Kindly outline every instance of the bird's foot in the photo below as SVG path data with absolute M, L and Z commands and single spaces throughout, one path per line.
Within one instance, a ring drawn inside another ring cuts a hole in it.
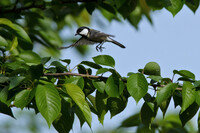
M 105 50 L 105 47 L 100 46 L 96 46 L 96 49 L 99 53 L 99 51 L 102 52 L 104 48 Z

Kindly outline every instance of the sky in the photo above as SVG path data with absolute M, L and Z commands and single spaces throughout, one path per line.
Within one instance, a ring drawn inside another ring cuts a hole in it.
M 139 30 L 134 29 L 127 21 L 121 22 L 114 21 L 110 23 L 108 22 L 104 22 L 105 26 L 104 28 L 98 25 L 95 21 L 91 24 L 91 28 L 103 31 L 103 32 L 115 35 L 114 39 L 120 42 L 126 46 L 126 49 L 122 49 L 114 44 L 108 43 L 103 44 L 105 48 L 102 53 L 96 51 L 95 46 L 90 46 L 91 51 L 87 55 L 86 57 L 81 57 L 74 48 L 63 50 L 61 59 L 67 58 L 72 60 L 71 67 L 72 68 L 83 60 L 92 61 L 92 57 L 96 56 L 100 54 L 104 54 L 111 55 L 115 59 L 116 65 L 116 69 L 122 76 L 126 76 L 128 72 L 137 72 L 137 70 L 144 67 L 147 62 L 153 61 L 157 62 L 161 68 L 161 76 L 171 78 L 173 74 L 173 69 L 182 70 L 188 70 L 192 72 L 196 75 L 196 79 L 200 80 L 200 62 L 199 58 L 200 50 L 199 40 L 200 36 L 200 9 L 197 10 L 195 14 L 191 11 L 185 6 L 174 18 L 170 12 L 164 9 L 153 13 L 152 16 L 153 22 L 152 26 L 145 17 L 139 24 Z M 136 105 L 133 98 L 129 98 L 128 105 L 126 109 L 121 113 L 111 119 L 109 113 L 105 116 L 104 126 L 101 126 L 98 121 L 97 117 L 93 115 L 92 130 L 95 131 L 102 128 L 107 129 L 113 129 L 117 127 L 125 119 L 130 116 L 139 111 L 143 102 L 142 100 Z M 87 132 L 91 132 L 90 128 L 85 124 L 82 129 L 79 126 L 78 120 L 76 118 L 72 133 L 76 133 L 84 131 Z M 50 132 L 46 123 L 46 128 L 44 132 L 52 133 L 56 132 L 52 127 Z M 167 114 L 174 111 L 173 105 L 170 105 L 170 108 L 167 112 Z M 44 119 L 37 115 L 38 121 L 45 121 Z M 1 118 L 3 117 L 6 119 L 13 119 L 1 114 Z M 66 32 L 67 37 L 70 32 Z M 196 123 L 195 117 L 193 122 Z M 17 123 L 21 120 L 16 120 Z
M 171 13 L 165 9 L 153 13 L 152 16 L 153 21 L 153 25 L 150 24 L 144 16 L 143 20 L 139 23 L 139 30 L 134 29 L 127 21 L 122 22 L 124 23 L 114 21 L 110 23 L 105 23 L 106 26 L 103 28 L 92 22 L 91 28 L 103 31 L 103 32 L 115 35 L 114 39 L 120 42 L 126 46 L 126 49 L 122 49 L 114 44 L 108 43 L 104 44 L 105 49 L 100 53 L 95 50 L 95 46 L 91 46 L 91 52 L 84 58 L 79 57 L 75 51 L 76 50 L 70 49 L 65 50 L 61 53 L 63 58 L 68 58 L 72 59 L 72 64 L 76 65 L 83 60 L 87 60 L 92 61 L 92 57 L 96 56 L 100 54 L 105 54 L 110 55 L 115 59 L 116 63 L 116 69 L 122 76 L 126 76 L 128 72 L 137 72 L 137 69 L 144 68 L 145 64 L 151 61 L 155 61 L 160 65 L 161 69 L 161 76 L 171 78 L 173 74 L 173 69 L 180 70 L 188 70 L 192 72 L 196 75 L 196 79 L 200 80 L 200 63 L 199 59 L 200 55 L 200 47 L 199 43 L 200 33 L 200 15 L 198 9 L 195 14 L 191 11 L 185 6 L 174 18 Z M 133 99 L 134 98 L 129 98 L 128 106 L 124 111 L 110 120 L 109 112 L 106 116 L 104 122 L 104 126 L 100 125 L 97 118 L 93 116 L 92 129 L 93 131 L 104 128 L 105 129 L 113 129 L 119 126 L 124 119 L 132 115 L 137 112 L 141 108 L 143 101 L 140 101 L 137 106 Z M 170 108 L 167 112 L 167 114 L 174 111 L 178 112 L 181 108 L 174 109 L 171 102 Z M 87 125 L 84 125 L 82 131 L 90 132 L 90 130 Z M 73 130 L 75 132 L 81 132 L 80 127 L 77 131 L 78 121 Z M 196 118 L 194 118 L 194 122 L 196 125 Z M 159 112 L 159 116 L 161 116 L 161 112 Z

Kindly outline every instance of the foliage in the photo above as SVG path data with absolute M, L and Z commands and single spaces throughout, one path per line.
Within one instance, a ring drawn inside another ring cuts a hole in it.
M 49 126 L 53 125 L 57 131 L 62 133 L 69 132 L 72 128 L 75 114 L 79 118 L 81 127 L 86 122 L 90 127 L 92 122 L 91 112 L 96 114 L 103 125 L 105 115 L 109 110 L 112 118 L 124 110 L 130 97 L 134 98 L 136 102 L 142 101 L 143 105 L 139 115 L 133 116 L 134 120 L 132 125 L 130 121 L 125 125 L 138 127 L 138 131 L 165 132 L 169 130 L 162 123 L 155 125 L 154 120 L 157 114 L 158 109 L 160 108 L 164 116 L 171 101 L 173 99 L 175 108 L 179 105 L 181 108 L 179 116 L 180 122 L 176 123 L 179 132 L 186 130 L 181 128 L 197 113 L 200 105 L 199 95 L 200 81 L 196 80 L 194 74 L 186 70 L 175 70 L 172 72 L 180 77 L 174 82 L 174 76 L 171 78 L 163 78 L 160 74 L 160 66 L 154 62 L 148 63 L 148 65 L 136 73 L 130 72 L 127 77 L 122 77 L 115 69 L 115 62 L 114 58 L 108 55 L 100 55 L 92 58 L 94 62 L 84 61 L 76 66 L 78 73 L 72 73 L 73 70 L 68 69 L 71 61 L 70 59 L 50 62 L 51 57 L 44 57 L 40 54 L 32 51 L 36 46 L 40 45 L 41 49 L 54 56 L 60 52 L 56 49 L 66 42 L 70 42 L 70 36 L 66 39 L 61 38 L 60 34 L 64 26 L 73 27 L 74 23 L 79 26 L 90 24 L 90 18 L 95 10 L 99 11 L 108 21 L 127 19 L 136 29 L 143 15 L 147 17 L 150 23 L 152 23 L 150 12 L 155 10 L 159 10 L 165 8 L 175 16 L 180 11 L 185 3 L 194 13 L 199 5 L 199 0 L 164 0 L 160 1 L 154 0 L 87 0 L 66 0 L 62 1 L 58 0 L 25 0 L 1 0 L 0 3 L 0 98 L 0 112 L 7 115 L 14 117 L 11 109 L 12 107 L 34 109 L 36 113 L 41 113 L 46 120 Z M 77 48 L 80 52 L 84 53 L 85 48 Z M 103 73 L 108 73 L 110 77 L 104 77 Z M 149 92 L 153 90 L 155 94 Z

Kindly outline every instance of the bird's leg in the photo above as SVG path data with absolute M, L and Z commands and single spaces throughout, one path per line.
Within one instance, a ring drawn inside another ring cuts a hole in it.
M 104 49 L 105 48 L 101 46 L 103 45 L 105 41 L 104 41 L 100 43 L 96 46 L 96 50 L 99 51 L 99 49 L 101 53 L 103 48 Z

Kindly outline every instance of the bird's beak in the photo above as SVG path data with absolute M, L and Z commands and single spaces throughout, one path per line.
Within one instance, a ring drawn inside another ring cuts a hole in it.
M 78 35 L 76 32 L 75 36 Z

